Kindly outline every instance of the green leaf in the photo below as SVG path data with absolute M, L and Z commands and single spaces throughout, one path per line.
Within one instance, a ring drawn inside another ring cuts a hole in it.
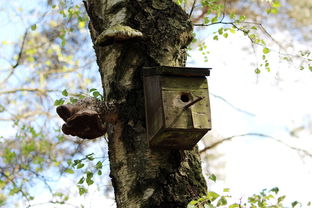
M 266 44 L 266 42 L 264 40 L 260 39 L 260 42 L 263 43 L 261 44 L 265 46 Z
M 70 159 L 67 160 L 67 164 L 69 167 L 72 163 L 72 160 Z
M 187 205 L 195 205 L 199 202 L 196 200 L 194 200 L 188 203 L 190 204 Z
M 211 180 L 215 182 L 216 182 L 216 178 L 217 179 L 215 175 L 213 174 L 212 173 L 209 177 L 209 180 Z
M 280 197 L 279 197 L 277 201 L 278 201 L 278 203 L 282 202 L 286 197 L 285 195 Z
M 281 6 L 280 1 L 276 0 L 274 1 L 273 2 L 272 7 L 273 7 L 277 8 Z
M 73 104 L 77 102 L 79 100 L 73 97 L 70 97 L 70 103 Z
M 7 164 L 12 163 L 13 161 L 16 157 L 16 153 L 12 151 L 10 150 L 12 149 L 6 148 L 5 149 L 4 153 L 2 157 L 4 158 L 4 162 Z
M 279 188 L 277 187 L 275 187 L 271 189 L 270 192 L 275 192 L 273 193 L 278 194 L 279 190 Z
M 256 68 L 255 71 L 256 74 L 260 74 L 261 72 L 259 68 Z
M 272 8 L 268 11 L 271 11 L 268 13 L 277 14 L 278 13 L 278 9 L 273 7 L 274 8 Z
M 229 192 L 231 190 L 229 188 L 225 188 L 224 187 L 223 192 Z
M 236 19 L 236 14 L 232 13 L 230 15 L 231 20 L 232 19 Z
M 227 203 L 227 201 L 225 197 L 223 195 L 218 201 L 217 206 L 225 206 Z
M 5 107 L 4 106 L 0 104 L 0 113 L 5 111 Z
M 62 39 L 61 45 L 63 48 L 66 44 L 66 40 L 64 39 Z
M 234 28 L 230 28 L 230 32 L 233 34 L 237 33 L 236 32 L 236 29 Z
M 81 160 L 77 160 L 79 159 L 75 160 L 74 161 L 74 162 L 72 166 L 74 167 L 75 166 L 81 163 L 83 161 Z
M 93 97 L 98 98 L 96 97 L 100 96 L 100 93 L 97 91 L 95 91 L 92 93 Z
M 218 32 L 220 36 L 221 35 L 223 34 L 223 28 L 219 28 Z
M 246 20 L 246 16 L 243 15 L 239 17 L 239 21 L 242 22 Z
M 60 99 L 55 100 L 54 105 L 55 106 L 59 106 L 64 104 L 65 100 L 62 98 Z
M 67 170 L 66 168 L 64 172 L 66 173 L 73 174 L 74 174 L 74 170 L 67 168 Z
M 89 186 L 93 184 L 95 182 L 91 179 L 93 178 L 93 173 L 91 172 L 87 172 L 87 175 L 86 182 L 88 185 Z
M 229 208 L 233 208 L 242 207 L 238 204 L 233 204 L 229 206 Z
M 218 21 L 218 17 L 216 15 L 215 17 L 211 19 L 212 24 L 213 23 L 216 23 Z
M 225 38 L 229 37 L 228 36 L 228 33 L 224 33 L 223 36 Z
M 62 92 L 62 95 L 66 97 L 67 95 L 68 97 L 68 93 L 66 89 L 65 88 Z
M 93 177 L 93 173 L 89 171 L 87 173 L 87 178 L 92 178 Z
M 216 34 L 213 38 L 214 40 L 218 40 L 218 36 Z
M 270 51 L 270 49 L 265 47 L 264 49 L 263 47 L 263 52 L 264 54 L 268 54 Z
M 86 182 L 88 185 L 89 186 L 93 184 L 94 182 L 91 178 L 87 178 L 86 181 Z
M 82 195 L 86 193 L 87 191 L 88 190 L 83 187 L 79 187 L 79 195 Z
M 93 159 L 94 161 L 94 155 L 93 157 L 94 153 L 92 153 L 87 155 L 86 156 L 87 159 L 92 161 Z
M 96 169 L 102 169 L 103 165 L 101 161 L 98 161 L 96 165 Z
M 213 201 L 217 199 L 220 195 L 215 192 L 211 191 L 209 193 L 208 191 L 207 198 L 212 201 Z
M 19 192 L 20 190 L 20 188 L 16 187 L 14 187 L 10 190 L 9 195 L 11 196 Z
M 79 169 L 80 169 L 85 166 L 84 165 L 83 163 L 79 163 L 76 168 Z
M 291 203 L 292 208 L 293 208 L 300 203 L 297 201 L 295 201 Z
M 37 25 L 36 24 L 32 24 L 34 25 L 31 25 L 31 30 L 34 31 L 37 29 Z
M 78 182 L 78 184 L 83 184 L 83 183 L 85 180 L 84 176 L 83 178 L 82 176 Z

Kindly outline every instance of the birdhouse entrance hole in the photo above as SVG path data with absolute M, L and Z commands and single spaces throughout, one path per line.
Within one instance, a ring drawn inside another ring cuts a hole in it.
M 180 97 L 180 99 L 181 101 L 186 103 L 190 101 L 191 99 L 191 95 L 188 93 L 182 93 Z

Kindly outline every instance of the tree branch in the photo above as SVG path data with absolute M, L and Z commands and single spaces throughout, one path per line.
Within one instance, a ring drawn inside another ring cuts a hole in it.
M 237 107 L 232 104 L 224 98 L 218 95 L 211 93 L 210 94 L 216 98 L 220 99 L 221 100 L 233 108 L 238 111 L 246 114 L 250 116 L 255 116 L 255 114 L 248 112 Z
M 0 91 L 0 95 L 5 94 L 10 94 L 20 92 L 33 92 L 37 93 L 36 92 L 40 94 L 45 95 L 48 93 L 46 92 L 56 92 L 57 90 L 42 89 L 36 88 L 18 88 L 20 89 L 16 89 L 4 91 Z
M 191 18 L 194 8 L 195 8 L 196 0 L 194 0 L 190 11 L 189 15 Z
M 20 50 L 18 54 L 17 60 L 15 64 L 15 65 L 12 66 L 12 69 L 18 68 L 16 67 L 19 66 L 23 52 L 26 40 L 28 33 L 28 29 L 26 29 L 26 31 L 24 33 L 21 45 Z
M 261 23 L 253 22 L 247 22 L 249 21 L 241 22 L 237 21 L 229 22 L 223 22 L 224 17 L 222 17 L 222 18 L 220 21 L 208 24 L 194 24 L 194 26 L 205 27 L 206 27 L 218 24 L 231 25 L 238 31 L 240 31 L 244 33 L 245 35 L 246 33 L 253 44 L 261 45 L 254 42 L 253 38 L 251 38 L 249 34 L 249 30 L 246 30 L 236 25 L 238 24 L 248 24 L 257 25 L 265 35 L 269 37 L 269 39 L 270 39 L 281 48 L 284 49 L 284 47 L 276 40 L 272 37 L 272 36 L 265 28 Z
M 219 145 L 223 143 L 223 142 L 230 141 L 234 138 L 248 136 L 252 136 L 263 137 L 271 139 L 288 147 L 289 148 L 301 153 L 302 153 L 307 156 L 312 158 L 312 153 L 311 153 L 306 150 L 291 146 L 292 145 L 287 144 L 281 140 L 277 139 L 276 138 L 269 135 L 264 134 L 260 133 L 245 133 L 247 134 L 243 134 L 231 136 L 220 140 L 214 143 L 209 146 L 206 147 L 199 151 L 200 153 L 201 154 L 205 152 L 210 149 L 214 148 Z

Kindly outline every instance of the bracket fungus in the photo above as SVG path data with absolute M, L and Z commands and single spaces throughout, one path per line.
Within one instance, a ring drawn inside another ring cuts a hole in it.
M 131 39 L 135 38 L 139 38 L 143 37 L 143 33 L 138 30 L 132 28 L 128 26 L 117 24 L 105 30 L 97 37 L 95 41 L 95 45 L 102 46 L 104 46 L 112 44 L 114 42 L 122 41 Z
M 69 104 L 58 106 L 56 110 L 58 114 L 65 122 L 62 127 L 63 133 L 67 135 L 77 136 L 84 139 L 93 139 L 101 136 L 106 133 L 106 125 L 104 121 L 103 116 L 102 110 L 103 110 L 101 102 L 95 98 L 91 97 L 87 97 L 80 100 L 74 104 Z

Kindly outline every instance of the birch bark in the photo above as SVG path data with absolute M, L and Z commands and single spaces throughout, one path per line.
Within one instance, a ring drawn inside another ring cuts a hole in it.
M 115 193 L 117 208 L 174 208 L 185 207 L 189 201 L 198 197 L 206 192 L 206 183 L 202 174 L 199 154 L 196 147 L 190 151 L 150 149 L 146 137 L 143 88 L 141 74 L 142 67 L 163 65 L 170 66 L 183 66 L 186 58 L 185 50 L 192 38 L 192 26 L 187 14 L 171 0 L 89 0 L 85 3 L 90 19 L 89 28 L 94 45 L 102 81 L 106 102 L 117 106 L 116 119 L 107 125 L 109 142 L 110 175 Z

